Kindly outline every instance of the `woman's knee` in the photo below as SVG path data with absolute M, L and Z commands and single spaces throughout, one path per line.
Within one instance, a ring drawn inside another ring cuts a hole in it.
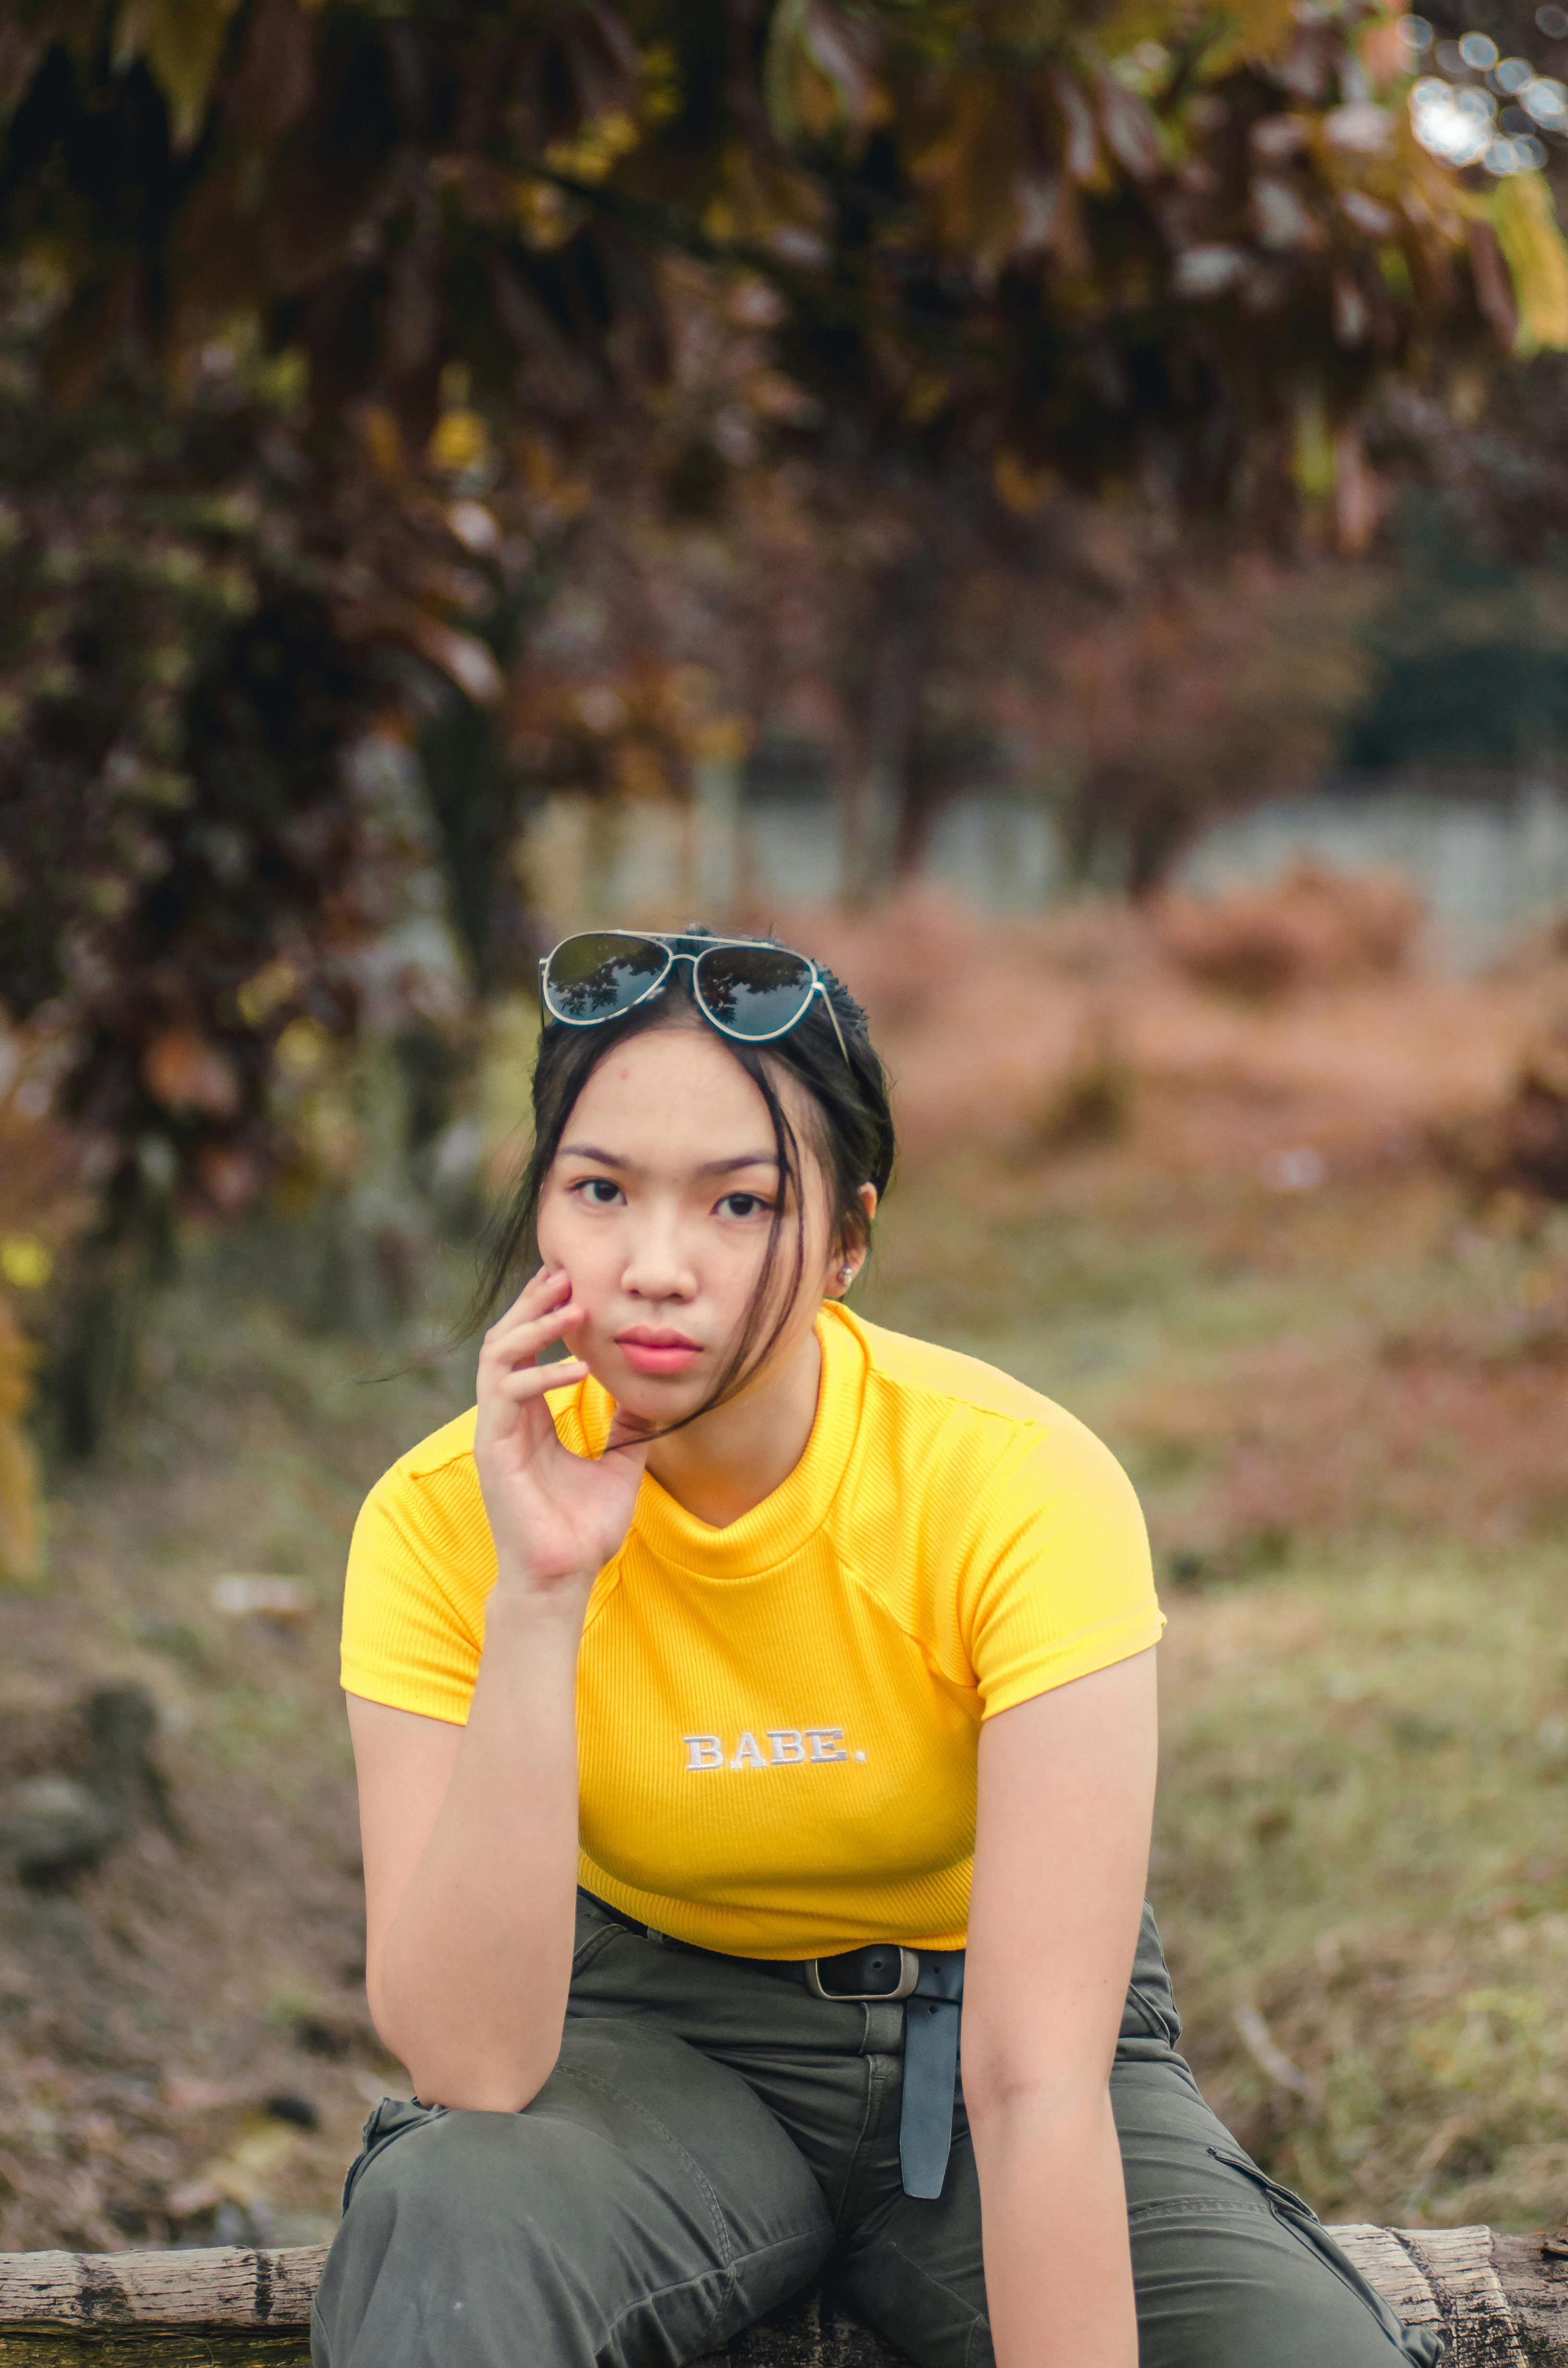
M 482 2368 L 515 2357 L 548 2357 L 569 2368 L 585 2368 L 599 2356 L 605 2332 L 603 2303 L 596 2289 L 613 2172 L 603 2140 L 558 2122 L 520 2114 L 403 2111 L 377 2142 L 375 2135 L 350 2175 L 348 2206 L 324 2272 L 312 2323 L 312 2358 L 324 2368 Z
M 1426 2337 L 1403 2330 L 1391 2310 L 1366 2284 L 1306 2204 L 1250 2160 L 1202 2099 L 1185 2063 L 1170 2055 L 1158 2061 L 1118 2064 L 1111 2083 L 1128 2198 L 1143 2368 L 1294 2368 L 1332 2360 L 1337 2368 L 1420 2368 L 1437 2357 Z
M 392 2108 L 351 2175 L 348 2210 L 322 2279 L 313 2357 L 326 2368 L 483 2368 L 502 2360 L 541 2358 L 562 2363 L 695 2356 L 783 2299 L 814 2274 L 831 2242 L 831 2220 L 807 2169 L 771 2123 L 772 2148 L 752 2192 L 725 2192 L 642 2094 L 623 2094 L 592 2064 L 563 2066 L 524 2114 L 504 2115 Z
M 484 2244 L 500 2230 L 524 2223 L 541 2235 L 553 2226 L 580 2232 L 589 2207 L 602 2211 L 613 2180 L 614 2158 L 608 2134 L 550 2113 L 477 2112 L 423 2108 L 422 2119 L 395 2127 L 379 2145 L 373 2139 L 350 2175 L 347 2206 L 349 2217 L 399 2223 L 415 2242 L 446 2248 Z

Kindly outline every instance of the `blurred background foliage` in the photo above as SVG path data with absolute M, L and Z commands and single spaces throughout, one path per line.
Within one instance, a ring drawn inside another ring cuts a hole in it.
M 1563 2053 L 1500 1996 L 1538 1964 L 1513 1931 L 1568 1912 L 1551 1815 L 1562 1674 L 1542 1644 L 1529 1681 L 1456 1638 L 1453 1600 L 1491 1556 L 1517 1554 L 1510 1636 L 1544 1636 L 1553 1599 L 1567 1157 L 1562 766 L 1568 724 L 1568 256 L 1556 220 L 1568 142 L 1568 12 L 1511 0 L 1404 18 L 1352 0 L 18 0 L 0 26 L 0 1552 L 28 1702 L 132 1673 L 157 1696 L 185 1784 L 212 1801 L 208 1858 L 255 1865 L 244 1900 L 148 1828 L 75 1925 L 34 1902 L 0 1998 L 17 2000 L 16 2108 L 57 2133 L 0 2169 L 10 2241 L 119 2242 L 314 2211 L 374 2044 L 335 1994 L 355 1914 L 323 1626 L 356 1487 L 466 1388 L 441 1326 L 519 1145 L 539 951 L 582 919 L 779 923 L 842 968 L 892 1050 L 911 1154 L 874 1309 L 995 1356 L 1100 1419 L 1135 1468 L 1182 1622 L 1165 1876 L 1207 2072 L 1268 2158 L 1360 2214 L 1540 2215 L 1568 2157 Z M 1506 830 L 1540 926 L 1462 984 L 1410 883 L 1336 871 L 1398 819 L 1436 908 Z M 301 2048 L 338 2082 L 321 2147 L 283 2168 L 276 2128 L 205 2140 L 203 2115 L 248 2112 Z M 1476 1921 L 1452 1973 L 1375 1920 L 1380 1896 L 1419 1923 L 1449 1884 Z M 0 1762 L 0 1859 L 8 1781 L 98 1781 L 46 1714 Z M 214 1611 L 208 1565 L 240 1554 L 304 1588 L 293 1611 Z M 320 1930 L 294 1963 L 267 1939 L 267 1903 L 307 1862 Z M 1267 1679 L 1267 1619 L 1299 1641 L 1272 1741 L 1236 1702 Z M 167 2046 L 199 1983 L 217 1998 L 173 2088 L 125 2066 Z M 1324 1939 L 1324 1870 L 1354 1850 L 1351 1922 Z M 1299 2085 L 1281 2089 L 1237 2003 L 1276 2018 Z M 122 1928 L 157 1977 L 94 1972 L 93 1948 Z M 1430 1782 L 1431 1816 L 1400 1856 L 1409 1755 Z M 1342 1691 L 1358 1654 L 1390 1656 L 1382 1709 Z M 1505 1775 L 1525 1770 L 1529 1840 L 1507 1840 Z M 1319 860 L 1279 873 L 1301 816 Z
M 385 7 L 296 0 L 30 0 L 0 45 L 4 463 L 6 870 L 0 912 L 0 985 L 11 1019 L 65 1041 L 57 1105 L 92 1145 L 95 1261 L 119 1281 L 172 1203 L 232 1213 L 299 1172 L 306 1152 L 275 1089 L 315 1039 L 351 1033 L 368 992 L 356 969 L 398 905 L 395 872 L 438 850 L 461 979 L 379 978 L 422 1045 L 426 1128 L 461 1093 L 461 1043 L 439 1089 L 427 1003 L 487 997 L 524 974 L 537 932 L 514 858 L 525 807 L 566 782 L 603 800 L 685 799 L 779 725 L 778 667 L 841 786 L 846 893 L 864 900 L 917 867 L 948 783 L 998 727 L 1067 754 L 1068 840 L 1084 872 L 1153 886 L 1213 803 L 1257 794 L 1332 742 L 1356 666 L 1324 571 L 1370 544 L 1388 493 L 1366 450 L 1392 392 L 1473 414 L 1507 348 L 1568 338 L 1568 268 L 1543 183 L 1523 229 L 1521 176 L 1460 177 L 1417 140 L 1402 100 L 1418 55 L 1396 24 L 1351 9 L 884 6 Z M 398 768 L 350 761 L 374 734 L 417 754 L 390 815 L 376 796 Z M 1221 684 L 1212 748 L 1176 712 L 1194 676 Z M 1409 419 L 1381 430 L 1417 448 L 1439 431 Z M 85 1383 L 67 1434 L 96 1432 Z M 1281 646 L 1319 652 L 1287 685 Z

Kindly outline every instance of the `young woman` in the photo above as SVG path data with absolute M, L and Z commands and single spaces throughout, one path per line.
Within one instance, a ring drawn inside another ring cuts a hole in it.
M 1207 2109 L 1174 2045 L 1180 2031 L 1143 1887 L 1154 1779 L 1156 1605 L 1140 1510 L 1115 1461 L 1070 1415 L 981 1362 L 866 1325 L 844 1308 L 893 1164 L 887 1086 L 858 1005 L 808 959 L 770 944 L 609 931 L 565 941 L 545 963 L 533 1154 L 494 1279 L 537 1254 L 537 1270 L 483 1341 L 476 1408 L 409 1452 L 371 1492 L 350 1554 L 342 1661 L 361 1794 L 371 2011 L 417 2092 L 372 2113 L 316 2305 L 317 2368 L 636 2368 L 696 2360 L 829 2269 L 855 2309 L 923 2368 L 1432 2368 L 1439 2347 L 1400 2328 L 1299 2201 L 1259 2173 Z

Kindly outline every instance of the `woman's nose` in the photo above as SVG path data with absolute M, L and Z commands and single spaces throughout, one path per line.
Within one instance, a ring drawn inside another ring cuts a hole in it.
M 675 1298 L 688 1299 L 696 1294 L 696 1279 L 675 1226 L 653 1224 L 638 1229 L 623 1277 L 623 1286 L 631 1295 L 650 1300 Z

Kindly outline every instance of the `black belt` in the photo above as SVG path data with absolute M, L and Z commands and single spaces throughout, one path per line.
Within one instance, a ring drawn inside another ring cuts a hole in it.
M 899 2155 L 904 2192 L 909 2196 L 930 2200 L 940 2196 L 949 2153 L 959 2056 L 964 1951 L 917 1951 L 901 1944 L 879 1943 L 805 1962 L 735 1956 L 675 1939 L 587 1892 L 596 1906 L 631 1931 L 662 1944 L 795 1982 L 829 2002 L 904 2002 L 905 2026 Z

